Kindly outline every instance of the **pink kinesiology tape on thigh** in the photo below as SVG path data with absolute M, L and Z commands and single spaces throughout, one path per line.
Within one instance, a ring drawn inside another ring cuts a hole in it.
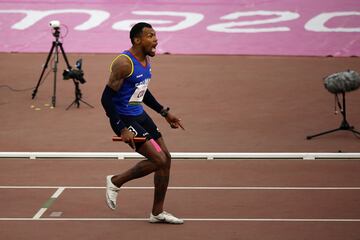
M 161 152 L 161 148 L 154 139 L 150 139 L 150 143 L 154 146 L 157 152 Z

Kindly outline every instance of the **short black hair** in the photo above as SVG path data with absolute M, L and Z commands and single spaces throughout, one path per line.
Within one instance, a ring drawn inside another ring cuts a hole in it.
M 141 22 L 134 24 L 130 31 L 130 38 L 133 45 L 134 43 L 134 38 L 139 37 L 142 33 L 143 28 L 151 28 L 153 27 L 149 24 L 144 22 Z

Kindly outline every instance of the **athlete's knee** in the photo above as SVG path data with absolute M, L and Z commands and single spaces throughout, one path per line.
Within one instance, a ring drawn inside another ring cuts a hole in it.
M 169 152 L 167 151 L 165 152 L 164 152 L 166 160 L 165 167 L 165 168 L 170 169 L 171 165 L 171 156 Z
M 154 159 L 152 159 L 153 161 L 156 165 L 158 169 L 162 169 L 167 167 L 168 164 L 168 160 L 165 154 L 163 153 L 158 154 Z
M 171 166 L 171 157 L 170 153 L 166 151 L 164 152 L 162 151 L 157 158 L 155 162 L 156 166 L 157 164 L 158 169 L 164 169 L 169 170 Z

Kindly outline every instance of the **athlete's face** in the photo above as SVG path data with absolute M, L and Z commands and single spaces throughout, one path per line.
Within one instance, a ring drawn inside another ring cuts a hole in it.
M 158 43 L 157 40 L 156 33 L 154 29 L 145 27 L 142 32 L 141 39 L 141 45 L 143 50 L 145 54 L 151 56 L 151 57 L 155 56 L 156 52 L 156 47 Z

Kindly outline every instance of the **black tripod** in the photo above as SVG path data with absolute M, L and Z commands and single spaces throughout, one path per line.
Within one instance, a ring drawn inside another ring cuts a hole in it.
M 79 85 L 79 81 L 75 79 L 73 79 L 73 81 L 75 85 L 75 100 L 65 109 L 67 110 L 74 105 L 76 105 L 78 109 L 80 105 L 80 101 L 81 102 L 92 108 L 94 108 L 93 106 L 86 102 L 82 100 L 82 95 Z
M 58 70 L 57 66 L 59 61 L 58 57 L 59 53 L 59 47 L 68 69 L 72 69 L 69 63 L 64 50 L 62 44 L 59 40 L 60 34 L 60 29 L 61 28 L 57 27 L 55 28 L 54 29 L 53 36 L 55 37 L 55 41 L 52 42 L 52 46 L 49 52 L 44 66 L 43 67 L 40 77 L 34 90 L 33 91 L 32 95 L 32 99 L 34 99 L 36 95 L 40 84 L 46 69 L 47 69 L 49 61 L 54 51 L 54 66 L 53 70 L 54 74 L 54 82 L 53 91 L 52 102 L 52 106 L 55 107 L 56 103 L 56 88 L 57 70 Z
M 342 123 L 341 124 L 339 128 L 334 129 L 317 134 L 309 136 L 307 136 L 307 139 L 311 139 L 315 137 L 338 131 L 343 130 L 349 131 L 355 134 L 356 134 L 360 135 L 360 132 L 356 131 L 353 126 L 352 126 L 347 122 L 346 115 L 346 105 L 345 96 L 345 92 L 342 92 L 342 106 L 339 100 L 337 95 L 335 96 L 341 113 L 343 117 Z

